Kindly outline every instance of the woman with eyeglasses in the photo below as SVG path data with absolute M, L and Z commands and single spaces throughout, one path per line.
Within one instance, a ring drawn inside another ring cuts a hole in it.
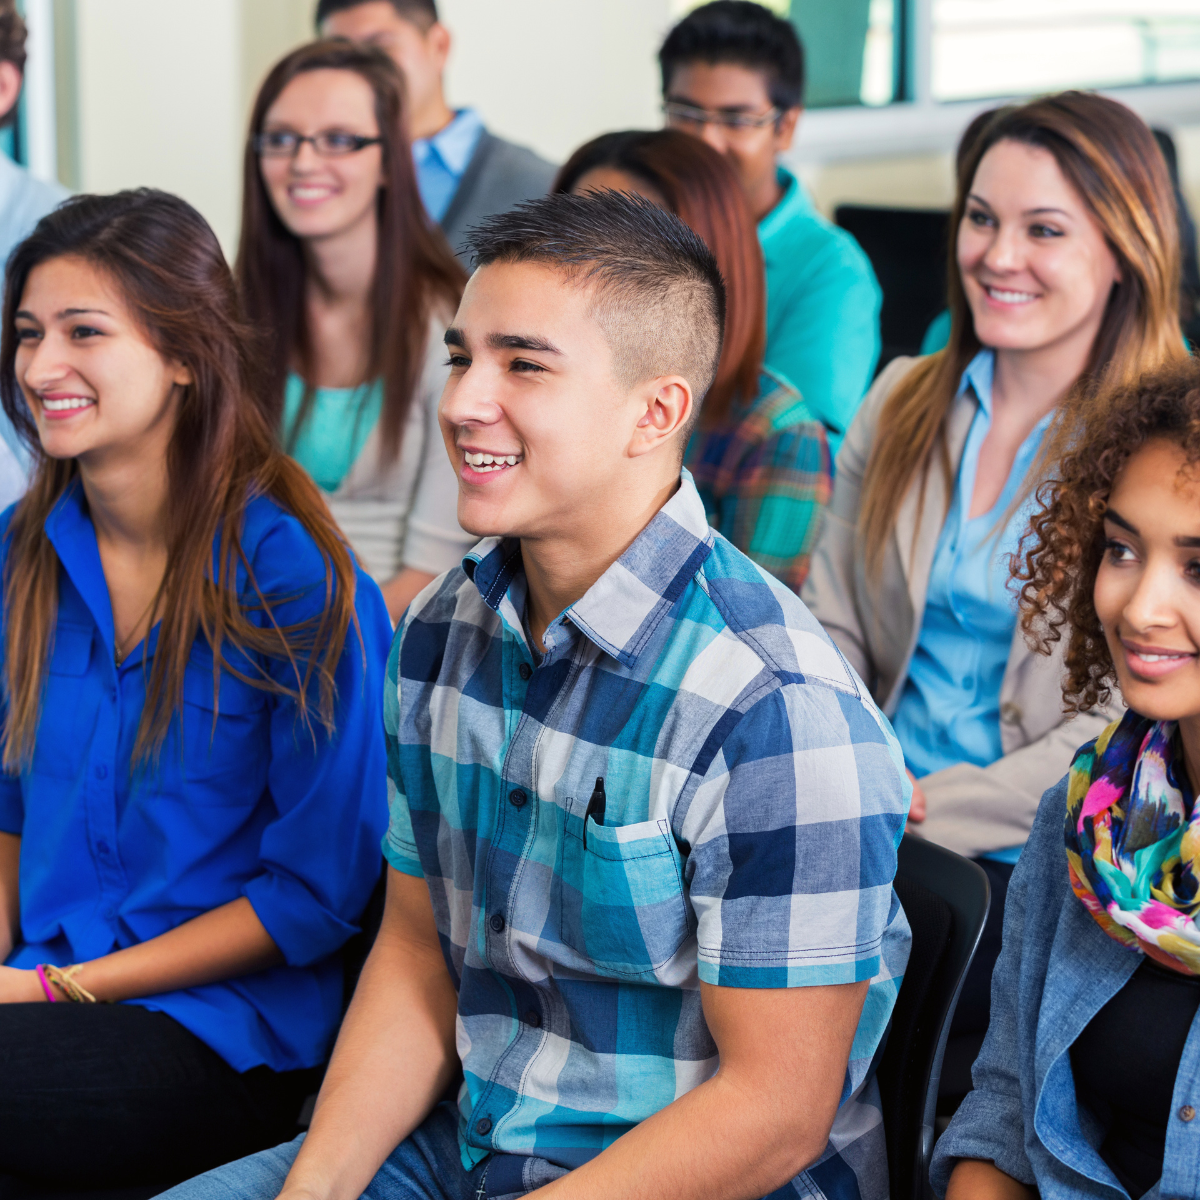
M 330 509 L 366 569 L 380 585 L 394 621 L 427 583 L 457 563 L 474 542 L 457 524 L 457 480 L 442 444 L 436 412 L 447 369 L 442 334 L 458 303 L 465 275 L 451 251 L 427 217 L 420 197 L 404 122 L 402 77 L 388 56 L 378 48 L 328 39 L 299 48 L 282 59 L 267 76 L 254 105 L 244 167 L 242 230 L 236 272 L 248 315 L 265 333 L 266 412 L 286 451 L 298 460 L 326 494 Z
M 0 516 L 0 754 L 0 1194 L 163 1185 L 294 1135 L 305 1097 L 314 1091 L 343 1007 L 343 947 L 377 882 L 387 812 L 381 706 L 390 626 L 379 590 L 355 564 L 316 486 L 279 448 L 258 403 L 256 349 L 218 240 L 197 212 L 177 197 L 148 190 L 70 199 L 42 220 L 8 262 L 0 350 L 0 401 L 35 461 L 29 492 Z

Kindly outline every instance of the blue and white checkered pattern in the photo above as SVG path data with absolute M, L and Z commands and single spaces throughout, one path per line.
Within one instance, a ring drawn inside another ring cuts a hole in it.
M 627 1130 L 714 1074 L 718 1054 L 702 1014 L 698 984 L 775 988 L 871 980 L 827 1152 L 784 1191 L 809 1196 L 887 1198 L 886 1156 L 873 1065 L 908 955 L 911 933 L 891 885 L 910 794 L 899 748 L 883 715 L 799 599 L 708 527 L 701 499 L 686 471 L 679 490 L 622 557 L 547 629 L 541 661 L 531 654 L 523 628 L 526 587 L 519 542 L 490 538 L 416 598 L 393 645 L 385 703 L 392 819 L 383 850 L 395 869 L 428 880 L 446 959 L 459 992 L 458 1049 L 464 1065 L 460 1137 L 465 1166 L 496 1152 L 495 1167 L 534 1182 L 586 1162 Z M 604 821 L 585 816 L 598 776 L 604 780 Z

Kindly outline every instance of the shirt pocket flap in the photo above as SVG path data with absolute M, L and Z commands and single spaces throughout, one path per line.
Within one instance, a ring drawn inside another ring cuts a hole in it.
M 650 976 L 676 953 L 688 935 L 689 925 L 682 883 L 681 859 L 673 841 L 668 821 L 660 819 L 623 826 L 601 826 L 590 817 L 583 822 L 570 821 L 564 835 L 561 912 L 561 940 L 589 959 L 600 974 L 623 976 Z
M 212 713 L 216 707 L 215 700 L 219 702 L 219 715 L 247 715 L 257 712 L 266 705 L 269 693 L 234 677 L 226 671 L 221 671 L 219 679 L 219 690 L 215 695 L 211 659 L 207 665 L 189 661 L 184 671 L 183 699 L 187 703 Z
M 51 674 L 66 676 L 80 677 L 86 674 L 90 661 L 93 632 L 92 628 L 87 626 L 77 626 L 60 623 L 55 630 L 53 646 L 48 666 Z

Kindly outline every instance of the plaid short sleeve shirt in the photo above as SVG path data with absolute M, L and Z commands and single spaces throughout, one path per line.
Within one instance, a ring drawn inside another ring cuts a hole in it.
M 871 981 L 830 1141 L 822 1157 L 789 1185 L 800 1196 L 886 1198 L 886 1157 L 873 1066 L 908 956 L 910 933 L 892 886 L 909 793 L 898 743 L 865 689 L 798 598 L 709 528 L 697 490 L 685 471 L 679 489 L 619 560 L 547 629 L 541 659 L 532 656 L 523 631 L 525 584 L 519 542 L 489 538 L 414 601 L 393 645 L 385 701 L 392 819 L 383 849 L 393 868 L 427 879 L 448 966 L 458 990 L 458 1048 L 464 1067 L 460 1135 L 464 1166 L 490 1155 L 487 1191 L 495 1196 L 539 1185 L 593 1157 L 624 1132 L 714 1074 L 718 1055 L 703 1016 L 698 984 L 772 988 Z

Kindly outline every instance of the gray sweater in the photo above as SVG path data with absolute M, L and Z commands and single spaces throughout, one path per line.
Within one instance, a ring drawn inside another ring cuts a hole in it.
M 557 172 L 556 166 L 542 159 L 530 150 L 498 138 L 485 129 L 480 136 L 475 149 L 441 223 L 441 227 L 451 247 L 469 270 L 470 264 L 464 251 L 465 232 L 489 215 L 505 211 L 521 202 L 547 193 Z

